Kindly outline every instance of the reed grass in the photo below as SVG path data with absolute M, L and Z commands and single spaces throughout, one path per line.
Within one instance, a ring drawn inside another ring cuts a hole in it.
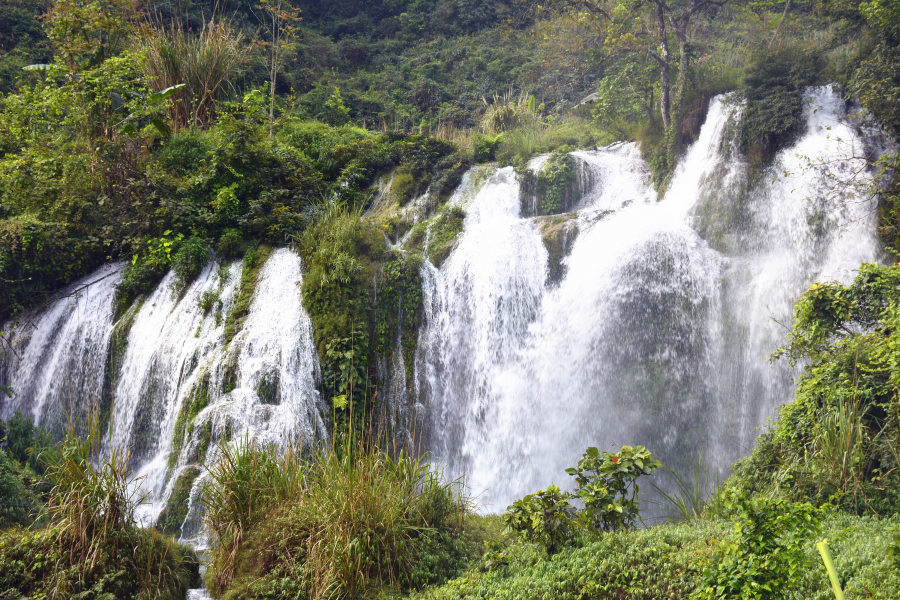
M 144 70 L 155 91 L 159 92 L 176 85 L 184 84 L 184 88 L 177 90 L 167 108 L 168 118 L 174 131 L 188 126 L 209 127 L 214 120 L 217 104 L 227 98 L 234 90 L 234 79 L 248 63 L 253 47 L 227 19 L 213 18 L 196 34 L 188 31 L 182 23 L 174 23 L 168 26 L 160 25 L 148 28 L 152 32 L 137 43 L 145 55 Z
M 116 450 L 101 450 L 102 430 L 99 415 L 95 409 L 84 421 L 70 421 L 63 442 L 45 451 L 42 458 L 47 464 L 46 476 L 53 484 L 46 507 L 49 526 L 36 532 L 13 530 L 6 532 L 0 546 L 0 586 L 47 600 L 111 596 L 101 594 L 115 590 L 115 598 L 174 600 L 182 598 L 186 590 L 198 578 L 198 563 L 189 551 L 153 531 L 139 528 L 134 513 L 138 500 L 138 490 L 129 467 L 129 453 Z
M 697 468 L 687 477 L 668 467 L 664 468 L 663 473 L 667 474 L 674 485 L 674 491 L 668 492 L 654 482 L 650 484 L 657 493 L 660 500 L 650 500 L 650 504 L 656 505 L 661 513 L 659 518 L 669 521 L 687 521 L 719 518 L 724 510 L 722 497 L 719 493 L 721 483 L 717 473 L 713 474 L 709 464 L 701 455 L 697 463 Z
M 451 536 L 462 530 L 464 516 L 469 512 L 469 502 L 428 463 L 400 452 L 396 457 L 361 442 L 340 452 L 322 446 L 303 459 L 296 449 L 281 451 L 245 439 L 224 450 L 221 459 L 211 470 L 210 484 L 203 496 L 207 522 L 217 544 L 207 579 L 208 586 L 222 597 L 260 597 L 252 590 L 289 585 L 300 597 L 356 598 L 383 586 L 409 590 L 429 578 L 420 565 L 422 553 L 438 533 Z

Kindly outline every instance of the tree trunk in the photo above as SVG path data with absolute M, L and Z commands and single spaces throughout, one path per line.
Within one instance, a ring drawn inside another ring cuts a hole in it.
M 278 65 L 278 33 L 276 15 L 273 9 L 272 18 L 272 55 L 270 87 L 269 136 L 271 140 L 273 138 L 274 116 L 275 88 Z
M 690 52 L 687 44 L 686 31 L 676 31 L 678 41 L 680 62 L 673 95 L 674 96 L 670 114 L 670 125 L 666 131 L 666 139 L 667 149 L 666 158 L 670 179 L 674 172 L 678 156 L 681 150 L 681 135 L 684 107 L 684 102 L 690 65 Z
M 664 129 L 670 128 L 670 57 L 668 47 L 667 33 L 662 4 L 656 3 L 656 14 L 661 52 L 659 63 L 661 72 L 660 79 L 661 90 L 660 107 Z

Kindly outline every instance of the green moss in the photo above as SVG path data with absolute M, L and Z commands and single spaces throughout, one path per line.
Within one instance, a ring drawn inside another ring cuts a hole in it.
M 458 236 L 463 232 L 466 214 L 465 210 L 457 206 L 443 207 L 434 219 L 429 231 L 428 244 L 428 255 L 432 263 L 439 268 L 455 247 Z
M 422 258 L 418 255 L 402 255 L 396 252 L 391 259 L 384 264 L 381 282 L 377 291 L 377 297 L 375 333 L 375 352 L 381 356 L 389 356 L 394 348 L 394 341 L 398 332 L 401 336 L 401 349 L 406 370 L 407 386 L 412 384 L 415 351 L 422 317 L 422 291 L 420 270 L 422 265 Z
M 248 249 L 245 253 L 241 278 L 237 293 L 225 321 L 225 343 L 229 344 L 236 334 L 241 330 L 248 315 L 258 279 L 265 262 L 271 254 L 272 248 L 265 245 Z
M 573 220 L 577 216 L 574 212 L 570 214 L 538 219 L 543 243 L 548 252 L 548 283 L 558 284 L 564 275 L 564 269 L 562 261 L 570 252 L 578 233 L 577 223 Z
M 178 460 L 184 443 L 194 431 L 194 420 L 199 413 L 210 404 L 210 374 L 206 371 L 199 376 L 190 393 L 184 400 L 175 423 L 172 452 L 169 457 L 169 467 L 174 467 Z
M 410 234 L 405 243 L 405 248 L 409 251 L 421 251 L 427 237 L 428 229 L 428 222 L 421 222 L 413 226 Z
M 181 536 L 181 528 L 187 515 L 190 493 L 194 483 L 201 472 L 200 468 L 191 466 L 185 469 L 175 482 L 172 493 L 166 506 L 160 514 L 156 521 L 155 528 L 163 533 L 177 537 Z
M 115 386 L 117 385 L 121 367 L 127 350 L 130 330 L 143 304 L 144 298 L 140 296 L 126 311 L 113 327 L 105 359 L 104 378 L 99 409 L 101 429 L 105 432 L 108 426 L 111 412 Z
M 278 371 L 265 375 L 261 378 L 257 387 L 257 396 L 262 404 L 276 405 L 280 403 L 280 395 L 279 376 Z
M 460 183 L 464 174 L 471 168 L 472 161 L 468 153 L 460 151 L 443 159 L 436 167 L 439 174 L 434 180 L 432 184 L 432 194 L 436 195 L 440 202 L 444 202 L 449 199 Z
M 403 206 L 409 202 L 414 196 L 417 188 L 415 179 L 411 173 L 401 168 L 396 171 L 392 180 L 390 193 L 392 200 Z

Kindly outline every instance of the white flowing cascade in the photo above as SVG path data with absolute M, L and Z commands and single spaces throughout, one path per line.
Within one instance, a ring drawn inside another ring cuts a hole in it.
M 414 389 L 408 389 L 398 330 L 392 359 L 382 357 L 376 367 L 387 426 L 446 465 L 450 477 L 461 475 L 491 510 L 502 510 L 511 500 L 554 483 L 569 484 L 563 468 L 574 465 L 586 447 L 643 443 L 667 463 L 685 473 L 701 455 L 723 475 L 731 462 L 750 450 L 759 426 L 792 396 L 794 371 L 765 359 L 782 342 L 796 297 L 814 281 L 850 281 L 861 263 L 878 261 L 873 199 L 842 181 L 861 169 L 859 136 L 844 121 L 844 102 L 827 86 L 807 94 L 806 132 L 763 173 L 754 178 L 728 135 L 728 121 L 739 109 L 714 98 L 698 139 L 685 155 L 663 200 L 650 189 L 648 172 L 634 143 L 572 153 L 580 169 L 565 202 L 570 215 L 526 219 L 514 169 L 471 168 L 449 202 L 466 209 L 465 230 L 440 270 L 426 262 L 422 269 L 424 314 L 414 366 Z M 246 436 L 268 443 L 305 443 L 328 438 L 317 386 L 320 376 L 310 320 L 301 303 L 302 261 L 289 249 L 278 249 L 263 266 L 246 319 L 230 342 L 224 324 L 238 293 L 242 264 L 210 264 L 179 298 L 172 294 L 170 273 L 151 294 L 114 323 L 113 299 L 124 265 L 108 265 L 64 290 L 57 300 L 9 333 L 20 342 L 0 362 L 0 383 L 10 384 L 18 395 L 0 399 L 0 417 L 7 419 L 19 409 L 60 434 L 69 416 L 107 405 L 110 425 L 105 447 L 128 448 L 144 502 L 139 516 L 148 525 L 160 515 L 180 478 L 215 460 L 223 443 Z M 549 225 L 576 236 L 559 277 L 554 276 L 541 231 Z M 203 546 L 199 522 L 201 472 L 191 490 L 181 537 Z M 411 204 L 410 212 L 426 210 L 427 194 Z M 217 299 L 206 313 L 200 306 L 203 296 Z M 537 198 L 528 198 L 525 213 L 538 209 Z M 185 419 L 191 404 L 199 411 Z M 536 170 L 547 158 L 532 161 Z
M 516 498 L 554 483 L 571 488 L 564 468 L 575 465 L 586 447 L 644 443 L 668 464 L 686 472 L 701 456 L 724 474 L 729 464 L 750 450 L 758 426 L 791 396 L 793 373 L 783 366 L 772 369 L 766 358 L 782 341 L 796 298 L 812 282 L 822 280 L 850 281 L 861 263 L 877 261 L 873 198 L 849 192 L 828 194 L 836 177 L 860 167 L 847 154 L 860 144 L 855 132 L 843 122 L 844 104 L 828 86 L 807 94 L 807 131 L 794 146 L 781 152 L 758 185 L 749 190 L 746 167 L 726 135 L 730 109 L 714 98 L 699 137 L 680 164 L 664 199 L 660 201 L 648 186 L 648 174 L 633 143 L 575 155 L 593 173 L 594 189 L 586 194 L 577 217 L 579 233 L 565 262 L 566 271 L 558 287 L 547 283 L 547 254 L 535 219 L 520 218 L 519 187 L 510 169 L 499 169 L 467 204 L 468 214 L 460 243 L 439 271 L 427 263 L 423 271 L 426 322 L 415 361 L 420 401 L 427 405 L 427 448 L 494 510 L 500 510 Z
M 59 434 L 68 415 L 77 414 L 88 407 L 87 398 L 96 398 L 103 385 L 105 358 L 113 323 L 113 297 L 123 269 L 122 264 L 111 264 L 77 281 L 60 292 L 58 298 L 36 317 L 24 319 L 13 326 L 3 328 L 11 345 L 0 365 L 0 382 L 11 382 L 16 396 L 6 399 L 0 393 L 0 418 L 7 420 L 18 410 L 34 417 L 35 424 L 47 426 Z
M 143 523 L 151 524 L 164 509 L 179 475 L 199 462 L 212 463 L 221 443 L 247 436 L 264 443 L 311 443 L 326 436 L 318 392 L 319 369 L 310 320 L 300 302 L 302 276 L 300 258 L 288 249 L 275 250 L 262 269 L 246 320 L 232 341 L 226 345 L 225 320 L 237 292 L 242 270 L 240 261 L 223 267 L 212 261 L 178 299 L 170 289 L 175 274 L 169 273 L 151 295 L 119 321 L 132 319 L 112 395 L 111 418 L 105 448 L 129 449 L 142 502 L 137 513 Z M 103 370 L 113 328 L 113 292 L 123 269 L 118 265 L 102 269 L 114 275 L 78 297 L 59 300 L 41 314 L 29 339 L 23 341 L 23 360 L 13 359 L 8 380 L 19 394 L 2 405 L 2 415 L 7 418 L 17 410 L 33 414 L 38 423 L 49 414 L 68 416 L 72 401 L 83 411 L 100 404 Z M 180 414 L 202 388 L 207 396 L 207 405 L 195 416 L 177 453 L 173 445 Z M 198 301 L 207 292 L 217 292 L 221 305 L 205 314 Z M 197 522 L 199 503 L 194 502 L 199 484 L 195 484 L 186 521 Z M 76 372 L 85 384 L 56 392 Z M 198 528 L 184 525 L 184 537 L 199 533 Z M 100 365 L 84 375 L 81 364 Z M 69 356 L 68 363 L 57 357 Z M 37 380 L 41 387 L 32 391 Z

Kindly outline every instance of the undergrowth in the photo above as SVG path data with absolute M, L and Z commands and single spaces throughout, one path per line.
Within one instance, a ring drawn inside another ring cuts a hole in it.
M 361 444 L 337 452 L 322 447 L 304 456 L 293 450 L 280 451 L 245 440 L 224 449 L 220 460 L 211 471 L 211 482 L 204 495 L 207 521 L 217 543 L 207 575 L 207 585 L 220 598 L 321 597 L 354 599 L 381 590 L 407 591 L 442 582 L 459 572 L 474 551 L 463 535 L 469 501 L 441 478 L 441 474 L 425 461 L 402 454 L 394 457 Z
M 101 436 L 99 418 L 95 411 L 84 424 L 71 424 L 64 441 L 46 452 L 47 478 L 54 483 L 46 507 L 49 526 L 36 531 L 13 528 L 0 533 L 0 586 L 9 598 L 38 597 L 53 600 L 59 598 L 138 599 L 180 599 L 198 580 L 198 562 L 192 552 L 154 531 L 139 528 L 135 522 L 136 493 L 130 482 L 132 475 L 128 468 L 128 454 L 113 450 L 100 455 Z

